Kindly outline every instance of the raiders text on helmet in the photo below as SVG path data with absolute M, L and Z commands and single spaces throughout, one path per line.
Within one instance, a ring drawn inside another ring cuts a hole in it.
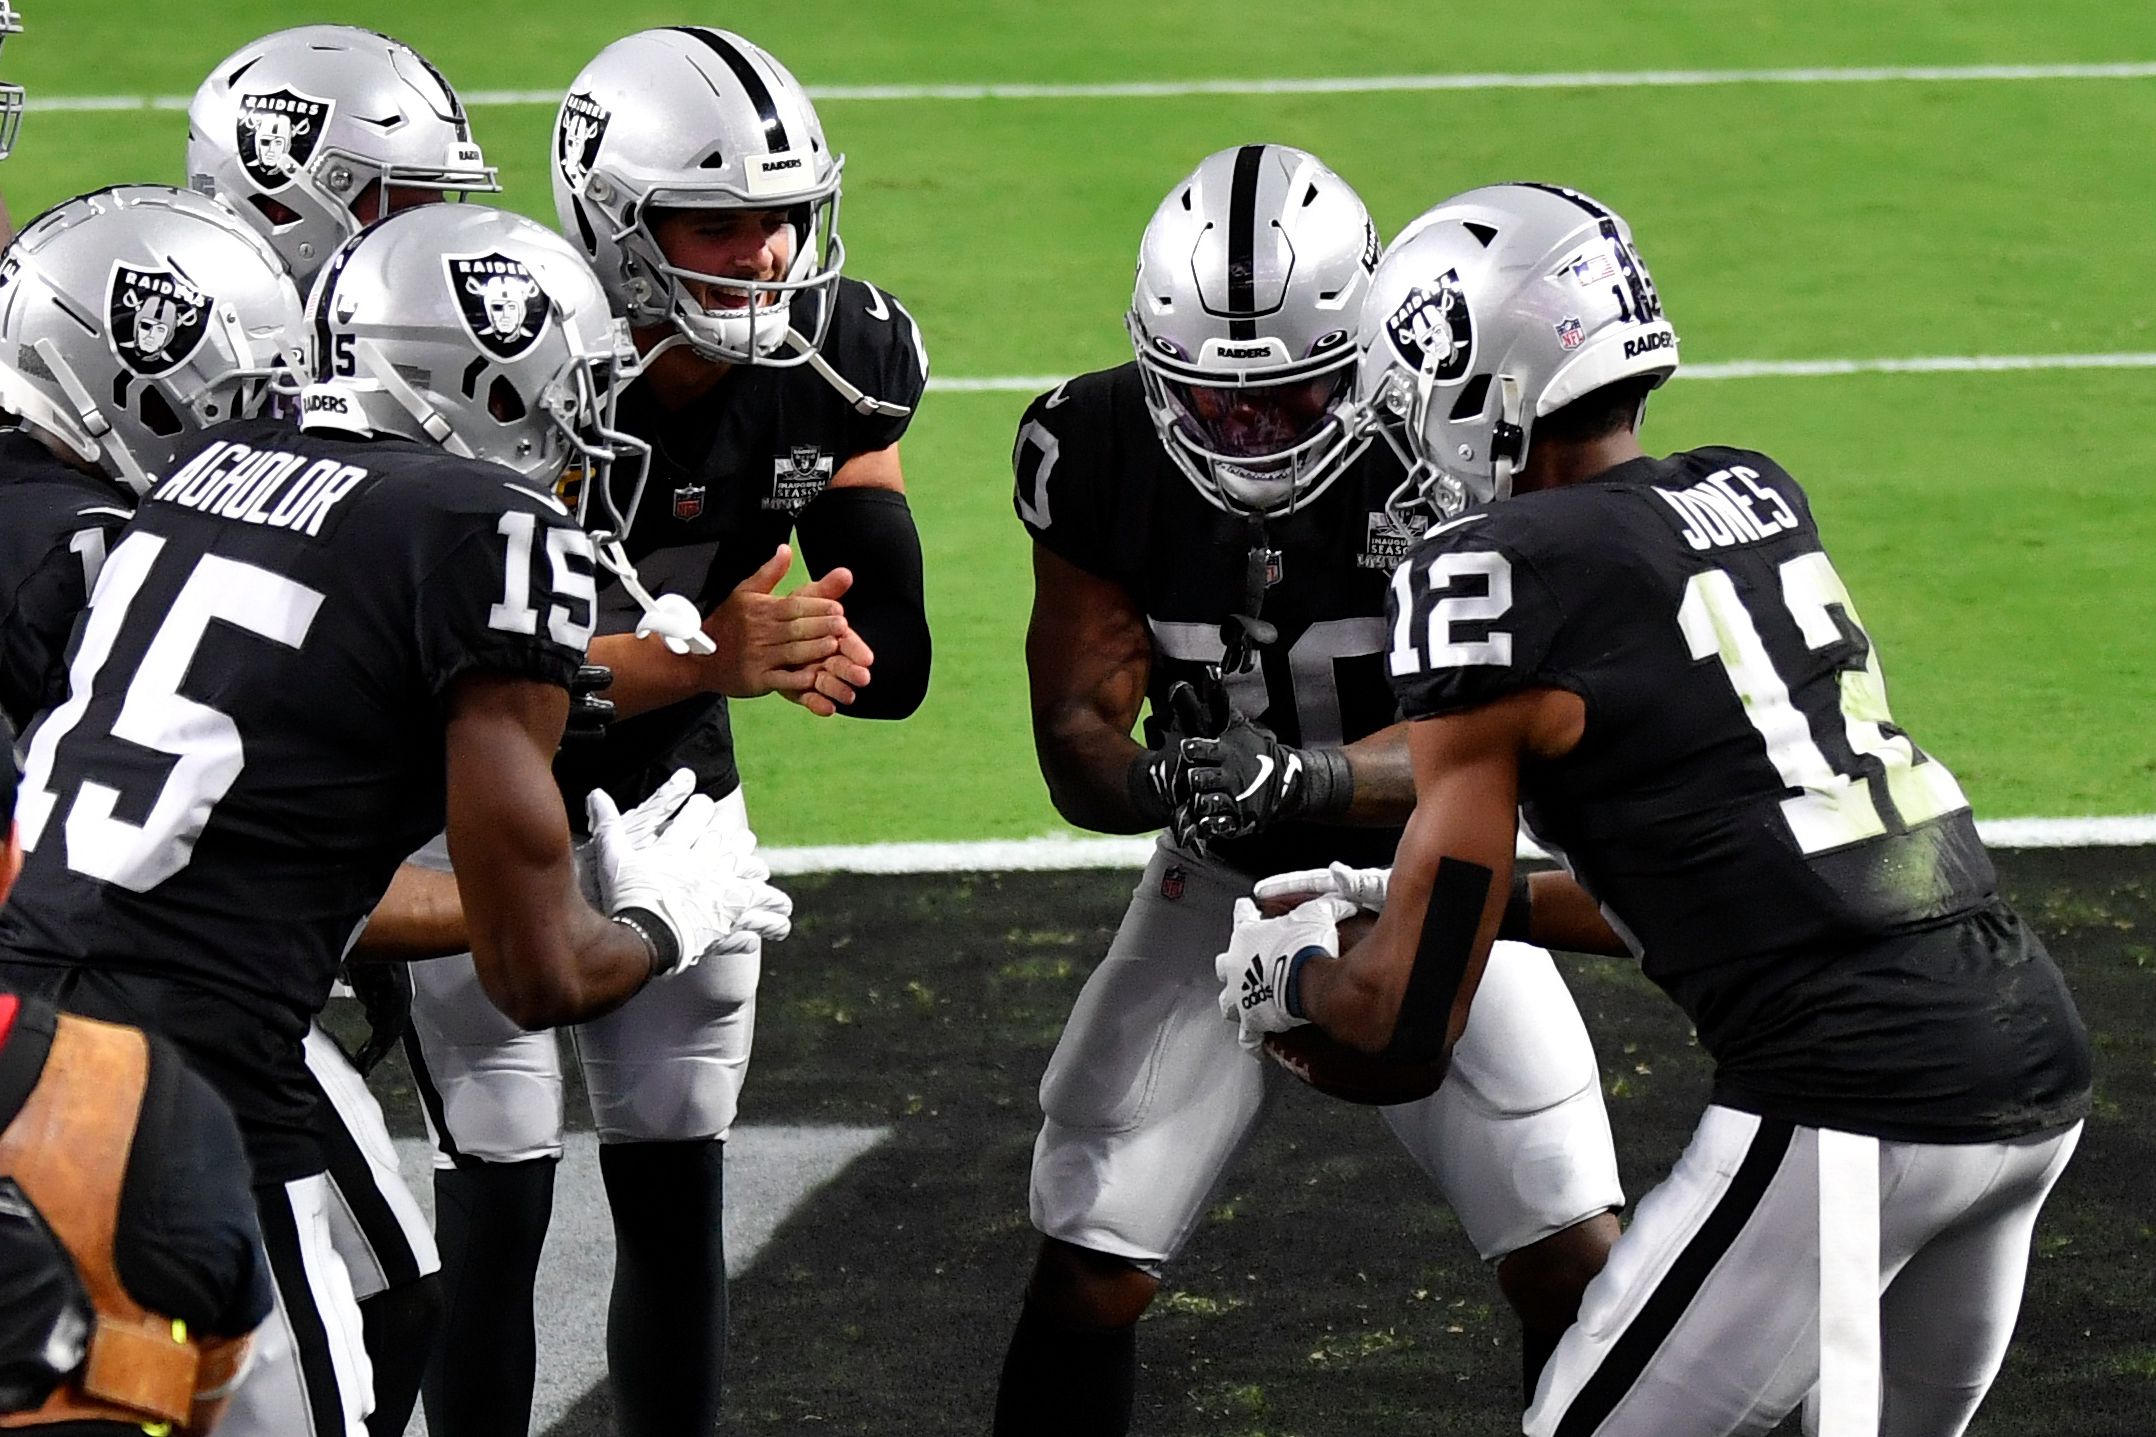
M 844 254 L 837 223 L 843 158 L 830 153 L 806 90 L 771 55 L 735 33 L 704 27 L 684 26 L 638 32 L 607 46 L 572 82 L 555 125 L 552 173 L 557 212 L 562 231 L 583 246 L 620 314 L 637 326 L 671 323 L 697 351 L 716 361 L 787 365 L 809 362 L 828 325 Z M 651 228 L 652 212 L 681 209 L 779 210 L 790 215 L 791 253 L 785 274 L 773 279 L 699 273 L 668 262 Z M 691 288 L 717 287 L 717 303 L 707 307 Z
M 257 40 L 221 62 L 197 90 L 189 112 L 188 168 L 193 187 L 221 201 L 271 241 L 302 286 L 308 285 L 332 251 L 362 226 L 350 206 L 370 185 L 461 192 L 498 190 L 494 171 L 485 164 L 457 95 L 434 67 L 402 42 L 350 25 L 315 25 L 282 31 Z
M 1209 500 L 1231 512 L 1278 513 L 1312 498 L 1350 465 L 1367 440 L 1342 422 L 1355 362 L 1354 327 L 1379 252 L 1376 231 L 1359 197 L 1313 155 L 1286 146 L 1257 144 L 1216 152 L 1167 195 L 1144 232 L 1128 324 L 1154 425 L 1169 456 Z
M 1506 184 L 1476 189 L 1447 200 L 1415 220 L 1386 253 L 1362 310 L 1360 367 L 1351 406 L 1355 428 L 1379 427 L 1410 468 L 1397 502 L 1416 495 L 1443 517 L 1510 495 L 1514 475 L 1525 461 L 1536 421 L 1609 384 L 1640 375 L 1661 384 L 1678 368 L 1678 340 L 1623 219 L 1571 189 L 1535 184 Z
M 302 307 L 281 262 L 258 236 L 210 200 L 167 186 L 114 187 L 68 201 L 30 222 L 0 260 L 0 407 L 81 459 L 140 492 L 163 470 L 184 432 L 259 412 L 274 375 L 294 361 L 302 330 Z

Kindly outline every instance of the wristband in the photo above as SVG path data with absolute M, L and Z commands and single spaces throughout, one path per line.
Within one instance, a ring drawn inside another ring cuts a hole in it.
M 1313 944 L 1298 950 L 1289 960 L 1284 973 L 1282 1002 L 1284 1010 L 1291 1016 L 1299 1020 L 1310 1021 L 1302 1006 L 1300 996 L 1300 980 L 1304 966 L 1312 957 L 1331 957 L 1323 947 Z
M 1155 770 L 1170 758 L 1170 750 L 1148 750 L 1140 753 L 1133 759 L 1127 771 L 1126 784 L 1128 798 L 1133 811 L 1140 821 L 1150 827 L 1165 827 L 1173 815 L 1173 809 Z
M 640 908 L 626 908 L 612 915 L 609 920 L 626 928 L 642 940 L 649 951 L 651 967 L 649 978 L 664 977 L 678 968 L 681 956 L 680 945 L 671 928 L 652 911 Z
M 1516 871 L 1495 938 L 1502 941 L 1531 942 L 1532 917 L 1531 912 L 1531 875 Z
M 1347 754 L 1343 750 L 1334 748 L 1296 750 L 1302 762 L 1303 778 L 1299 800 L 1291 816 L 1320 822 L 1344 816 L 1352 803 L 1354 790 L 1352 770 Z

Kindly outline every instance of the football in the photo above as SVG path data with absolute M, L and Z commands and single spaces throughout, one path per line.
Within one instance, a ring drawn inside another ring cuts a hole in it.
M 1312 1023 L 1283 1032 L 1268 1034 L 1263 1043 L 1268 1056 L 1304 1083 L 1329 1097 L 1361 1105 L 1384 1106 L 1415 1101 L 1434 1093 L 1447 1073 L 1447 1062 L 1411 1063 L 1392 1061 L 1355 1049 L 1332 1037 Z M 1375 917 L 1360 912 L 1343 921 L 1336 930 L 1339 948 L 1343 953 L 1375 926 Z

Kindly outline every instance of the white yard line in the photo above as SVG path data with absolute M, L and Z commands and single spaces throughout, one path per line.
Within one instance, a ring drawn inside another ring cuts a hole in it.
M 822 101 L 952 101 L 1159 98 L 1203 96 L 1343 94 L 1606 88 L 1620 89 L 1771 85 L 2135 80 L 2156 78 L 2156 62 L 1994 65 L 1769 68 L 1760 69 L 1539 72 L 1144 81 L 1085 84 L 988 83 L 809 86 L 811 96 Z M 42 96 L 32 93 L 27 102 L 31 111 L 185 110 L 188 96 Z M 551 90 L 466 91 L 463 101 L 473 107 L 556 105 L 562 92 Z
M 1056 835 L 1027 839 L 937 843 L 920 842 L 765 849 L 764 855 L 775 874 L 839 873 L 890 874 L 1084 870 L 1144 867 L 1155 843 L 1147 837 L 1076 837 Z M 2156 814 L 2097 818 L 2021 818 L 1979 822 L 1979 831 L 1989 846 L 2011 849 L 2156 845 Z M 1524 841 L 1519 849 L 1522 856 L 1542 856 Z
M 1878 374 L 1987 373 L 2016 371 L 2156 368 L 2156 352 L 2123 352 L 2086 354 L 1934 356 L 1807 360 L 1764 360 L 1690 364 L 1678 371 L 1677 380 L 1717 381 L 1768 378 L 1802 378 Z M 1052 389 L 1069 375 L 1033 375 L 980 377 L 930 377 L 929 390 L 950 393 L 1017 392 L 1032 394 Z

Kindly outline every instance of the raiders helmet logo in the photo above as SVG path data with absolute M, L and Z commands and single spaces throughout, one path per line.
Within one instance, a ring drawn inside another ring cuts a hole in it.
M 240 97 L 236 141 L 237 154 L 248 177 L 264 191 L 273 192 L 288 186 L 294 174 L 305 168 L 316 152 L 333 113 L 333 102 L 297 93 L 289 88 L 265 94 L 248 94 Z
M 551 301 L 524 263 L 496 252 L 481 256 L 445 257 L 447 272 L 467 330 L 483 350 L 505 361 L 518 358 L 536 342 Z
M 562 175 L 572 193 L 581 194 L 602 143 L 611 114 L 586 93 L 572 93 L 566 98 L 558 119 L 556 131 L 556 159 Z
M 1434 291 L 1415 286 L 1386 322 L 1386 332 L 1406 362 L 1441 384 L 1457 380 L 1467 373 L 1472 355 L 1472 328 L 1467 303 L 1458 286 L 1457 270 L 1449 270 L 1437 280 Z
M 176 371 L 190 359 L 205 339 L 212 298 L 172 270 L 139 268 L 123 263 L 114 265 L 108 291 L 107 340 L 125 367 L 145 378 L 158 378 Z

